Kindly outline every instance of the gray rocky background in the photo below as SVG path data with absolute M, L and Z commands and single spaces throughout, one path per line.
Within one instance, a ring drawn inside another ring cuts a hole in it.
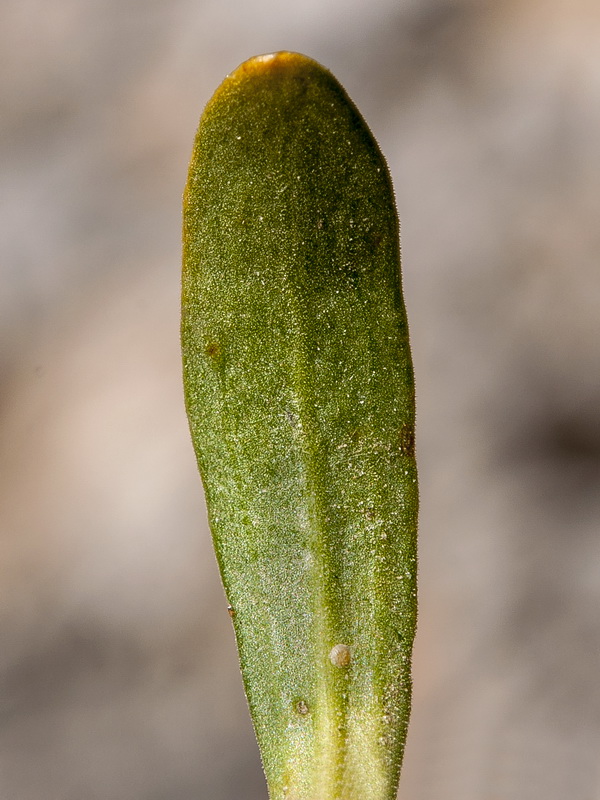
M 399 798 L 406 800 L 600 800 L 600 7 L 596 0 L 299 0 L 2 0 L 0 15 L 0 799 L 9 800 L 266 800 L 265 789 L 239 678 L 230 624 L 213 557 L 182 401 L 178 347 L 180 200 L 195 128 L 203 105 L 224 75 L 252 54 L 280 49 L 305 51 L 331 68 L 363 111 L 390 162 L 402 222 L 404 277 L 418 384 L 418 447 L 422 492 L 419 632 L 415 657 L 415 704 Z

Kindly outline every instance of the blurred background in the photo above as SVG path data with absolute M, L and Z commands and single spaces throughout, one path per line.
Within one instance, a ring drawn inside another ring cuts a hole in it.
M 0 798 L 11 800 L 266 800 L 266 793 L 240 681 L 230 623 L 212 551 L 182 400 L 178 336 L 180 201 L 195 129 L 203 106 L 225 74 L 251 55 L 281 49 L 303 51 L 330 67 L 367 118 L 391 166 L 402 224 L 404 277 L 418 388 L 418 451 L 422 492 L 419 630 L 415 655 L 415 700 L 400 792 L 401 800 L 596 800 L 600 799 L 600 7 L 595 0 L 303 0 L 3 0 L 0 10 L 0 719 Z

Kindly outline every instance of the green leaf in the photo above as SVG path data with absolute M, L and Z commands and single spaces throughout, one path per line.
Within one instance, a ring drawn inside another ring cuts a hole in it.
M 327 70 L 305 56 L 285 52 L 251 58 L 226 78 L 204 110 L 195 142 L 184 200 L 182 335 L 185 395 L 192 436 L 205 491 L 213 539 L 233 619 L 246 691 L 272 800 L 392 800 L 395 796 L 410 707 L 410 662 L 416 617 L 416 533 L 418 498 L 414 445 L 414 382 L 401 284 L 398 223 L 388 168 L 370 131 L 341 86 Z

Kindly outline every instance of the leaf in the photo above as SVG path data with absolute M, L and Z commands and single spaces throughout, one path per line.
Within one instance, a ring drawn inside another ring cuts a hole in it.
M 388 169 L 373 136 L 344 90 L 329 72 L 306 56 L 285 52 L 251 58 L 226 78 L 204 110 L 195 142 L 184 200 L 182 331 L 185 397 L 192 436 L 205 491 L 212 535 L 234 623 L 244 682 L 272 800 L 392 800 L 395 796 L 410 707 L 410 661 L 416 618 L 416 533 L 418 498 L 414 445 L 414 384 L 401 282 L 397 216 Z

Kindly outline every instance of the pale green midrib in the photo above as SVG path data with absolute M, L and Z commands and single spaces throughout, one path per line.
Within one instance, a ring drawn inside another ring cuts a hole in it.
M 312 506 L 309 517 L 311 541 L 315 533 L 320 548 L 317 554 L 311 546 L 314 559 L 312 566 L 312 581 L 315 599 L 315 624 L 313 630 L 313 650 L 318 662 L 313 666 L 319 678 L 317 698 L 322 704 L 317 713 L 320 725 L 315 728 L 311 769 L 312 773 L 309 785 L 312 797 L 328 800 L 334 800 L 336 786 L 341 786 L 345 753 L 344 733 L 339 731 L 336 715 L 341 709 L 334 678 L 328 660 L 329 643 L 333 641 L 334 624 L 325 582 L 331 574 L 331 565 L 326 557 L 328 540 L 327 531 L 327 505 L 319 484 L 319 451 L 321 436 L 315 411 L 310 411 L 317 408 L 315 370 L 311 370 L 308 349 L 310 342 L 309 327 L 306 323 L 307 311 L 302 313 L 302 294 L 294 283 L 290 281 L 284 267 L 283 282 L 288 289 L 295 340 L 299 345 L 295 349 L 295 376 L 297 383 L 296 396 L 302 435 L 307 494 Z

